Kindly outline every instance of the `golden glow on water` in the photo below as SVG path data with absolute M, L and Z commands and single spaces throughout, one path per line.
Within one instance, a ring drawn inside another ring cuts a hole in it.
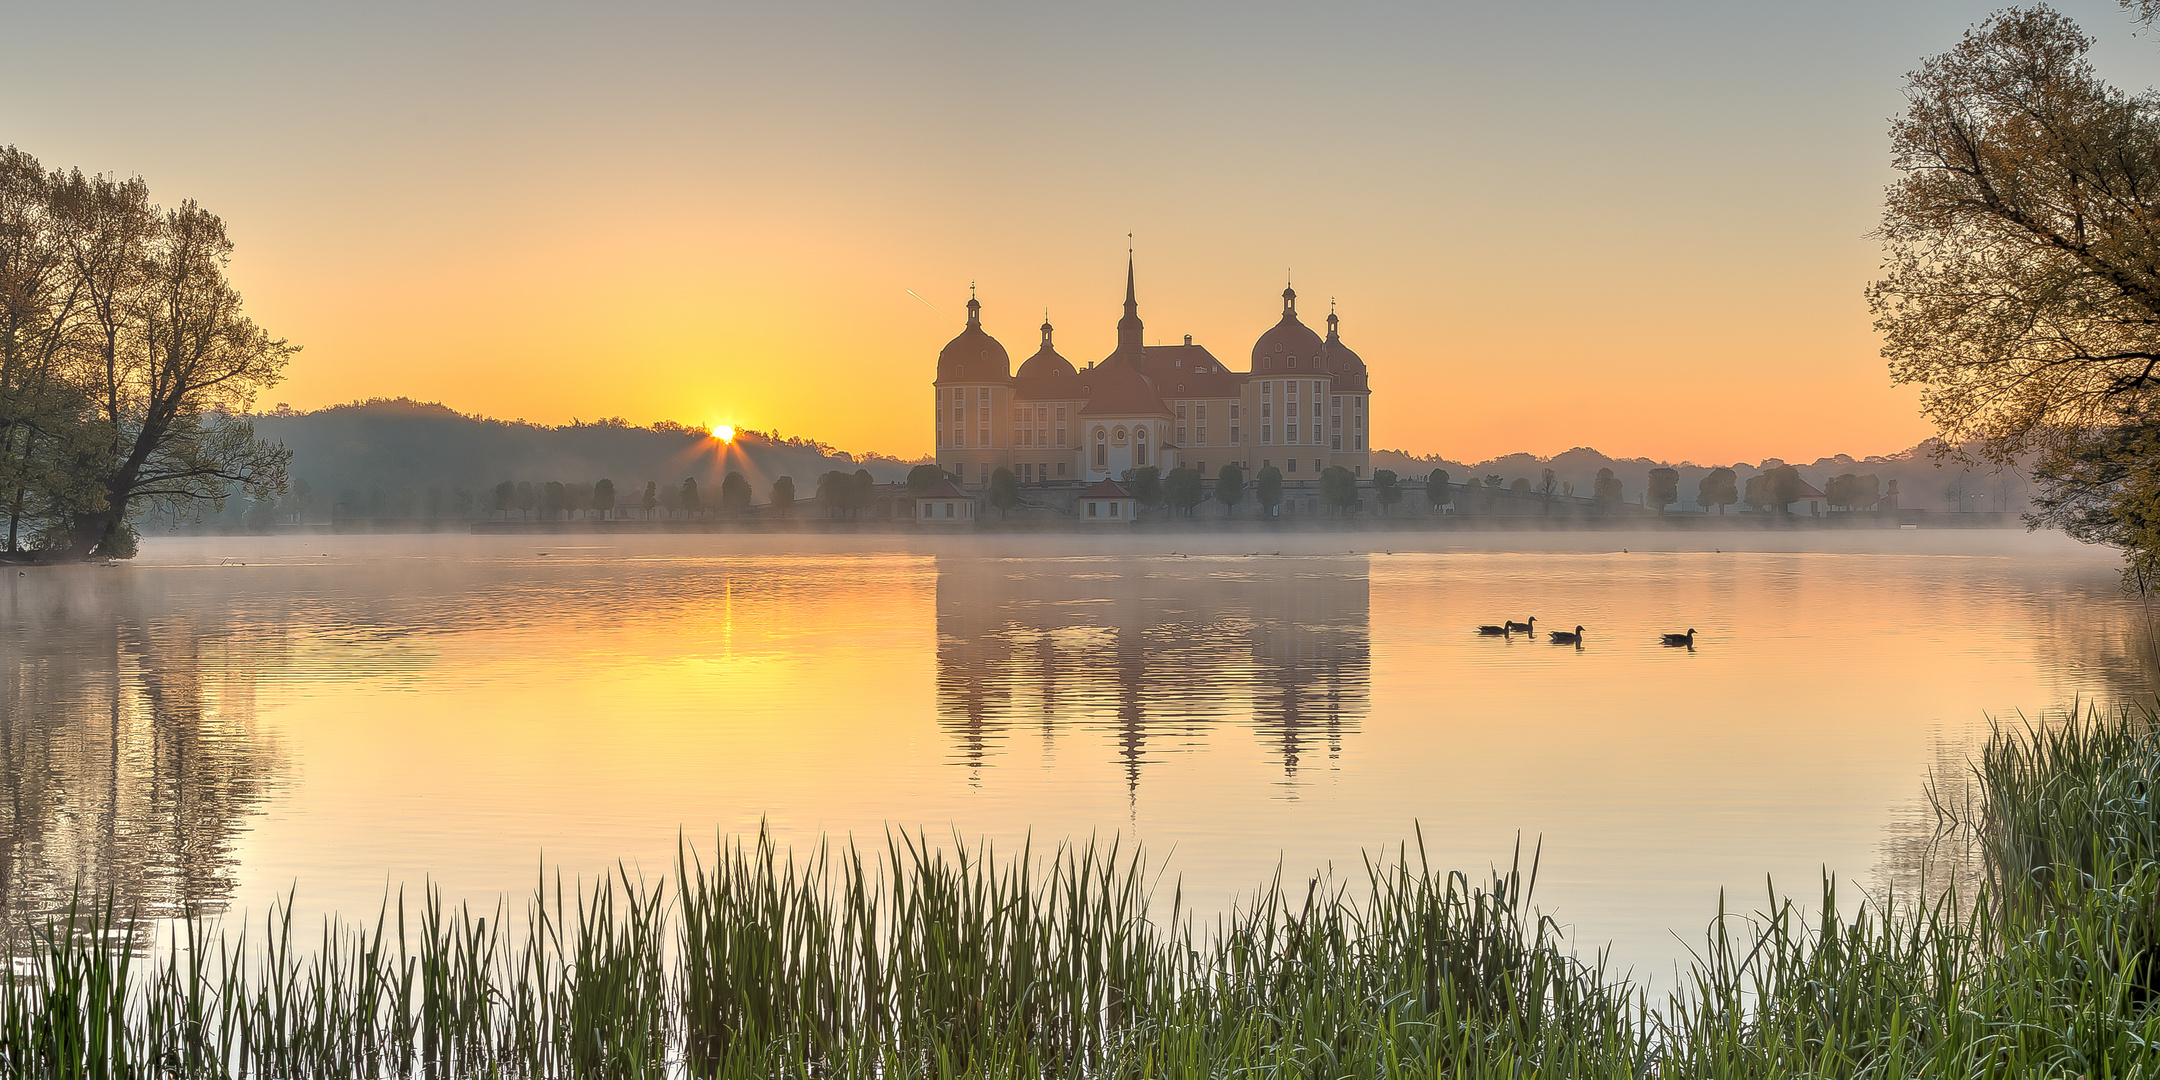
M 2144 692 L 2138 620 L 2117 593 L 2107 557 L 2047 536 L 1897 532 L 1750 537 L 1758 550 L 1644 551 L 1670 537 L 1471 537 L 1474 545 L 1387 553 L 1356 537 L 1231 538 L 1213 547 L 1192 536 L 982 546 L 917 538 L 689 537 L 541 547 L 528 538 L 304 538 L 153 541 L 137 566 L 38 570 L 0 595 L 0 634 L 33 647 L 9 651 L 6 712 L 18 905 L 35 905 L 79 866 L 141 880 L 156 900 L 232 898 L 255 912 L 293 885 L 305 910 L 372 911 L 386 885 L 433 879 L 457 896 L 525 889 L 541 860 L 588 876 L 622 857 L 651 876 L 668 872 L 675 842 L 772 826 L 789 841 L 902 826 L 1007 841 L 1126 832 L 1167 857 L 1199 903 L 1223 902 L 1283 864 L 1293 875 L 1407 838 L 1419 822 L 1435 860 L 1474 870 L 1543 838 L 1542 898 L 1590 944 L 1617 940 L 1620 960 L 1658 971 L 1730 888 L 1755 896 L 1766 873 L 1807 893 L 1822 869 L 1868 879 L 1883 861 L 1886 830 L 1917 802 L 1925 769 L 1997 714 L 2041 711 L 2079 694 Z M 1538 640 L 1479 638 L 1472 625 L 1534 615 Z M 1657 632 L 1700 630 L 1694 651 L 1658 646 Z M 1581 650 L 1542 640 L 1579 622 L 1589 628 Z

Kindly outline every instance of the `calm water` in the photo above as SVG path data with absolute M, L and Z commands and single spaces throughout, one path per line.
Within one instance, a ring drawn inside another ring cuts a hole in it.
M 291 887 L 302 911 L 372 914 L 387 888 L 435 880 L 456 897 L 520 896 L 543 864 L 588 875 L 624 858 L 654 877 L 668 872 L 678 834 L 702 844 L 768 823 L 790 842 L 902 826 L 1007 843 L 1116 833 L 1143 840 L 1203 906 L 1225 904 L 1282 865 L 1296 876 L 1423 833 L 1434 861 L 1479 871 L 1542 839 L 1541 901 L 1589 947 L 1611 942 L 1620 965 L 1660 973 L 1700 934 L 1724 887 L 1753 907 L 1767 877 L 1809 896 L 1824 871 L 1873 887 L 1904 873 L 1928 770 L 1958 762 L 1993 714 L 2038 713 L 2080 696 L 2146 694 L 2144 612 L 2118 594 L 2112 556 L 2053 537 L 2013 533 L 1873 532 L 1779 536 L 1491 535 L 1418 545 L 1406 537 L 1159 537 L 976 544 L 957 540 L 688 537 L 554 545 L 532 536 L 155 540 L 131 566 L 35 568 L 0 585 L 1 893 L 15 910 L 48 908 L 79 875 L 116 885 L 155 911 L 199 901 L 259 913 Z M 1535 614 L 1542 630 L 1589 627 L 1583 649 L 1477 637 L 1473 625 Z M 1698 629 L 1694 651 L 1660 648 L 1657 632 Z

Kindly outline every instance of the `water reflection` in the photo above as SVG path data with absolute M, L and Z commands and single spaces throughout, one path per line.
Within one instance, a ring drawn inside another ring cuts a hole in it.
M 1112 732 L 1128 798 L 1136 798 L 1147 767 L 1162 754 L 1192 751 L 1208 728 L 1245 725 L 1280 766 L 1283 792 L 1294 797 L 1302 770 L 1337 768 L 1344 738 L 1356 732 L 1370 708 L 1370 563 L 1367 557 L 1191 557 L 1142 563 L 1108 559 L 989 559 L 948 556 L 937 559 L 937 713 L 972 784 L 981 784 L 986 770 L 1014 751 L 1013 738 L 1024 731 L 1038 735 L 1045 759 L 1054 751 L 1060 729 L 1093 728 Z
M 5 598 L 12 659 L 0 695 L 0 902 L 12 917 L 65 908 L 79 885 L 87 897 L 113 896 L 121 910 L 152 918 L 221 907 L 234 891 L 239 872 L 235 845 L 285 771 L 283 751 L 256 728 L 250 645 L 237 642 L 215 614 L 146 609 L 133 593 L 94 590 L 36 600 L 18 590 Z

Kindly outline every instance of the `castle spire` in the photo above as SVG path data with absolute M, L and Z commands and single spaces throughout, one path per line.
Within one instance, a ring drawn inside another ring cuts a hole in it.
M 1136 358 L 1143 346 L 1143 324 L 1138 315 L 1133 257 L 1129 248 L 1127 289 L 1124 307 L 1124 315 L 1118 325 L 1118 351 L 1123 352 L 1131 349 Z
M 975 294 L 975 283 L 971 281 L 970 288 L 971 295 L 967 306 L 969 327 L 979 327 L 980 323 L 979 318 L 980 305 Z
M 1330 310 L 1327 320 L 1328 331 L 1327 340 L 1333 342 L 1338 340 L 1338 319 L 1335 309 L 1335 301 L 1331 297 L 1330 304 Z

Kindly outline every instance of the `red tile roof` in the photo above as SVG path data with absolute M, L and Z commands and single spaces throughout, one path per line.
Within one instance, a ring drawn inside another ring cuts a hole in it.
M 959 488 L 949 479 L 943 479 L 915 497 L 919 499 L 972 499 L 973 496 Z
M 1132 498 L 1131 493 L 1120 484 L 1107 478 L 1098 482 L 1083 492 L 1081 498 Z
M 1168 416 L 1170 411 L 1163 401 L 1157 386 L 1146 376 L 1119 359 L 1089 369 L 1091 393 L 1081 411 L 1082 416 Z

